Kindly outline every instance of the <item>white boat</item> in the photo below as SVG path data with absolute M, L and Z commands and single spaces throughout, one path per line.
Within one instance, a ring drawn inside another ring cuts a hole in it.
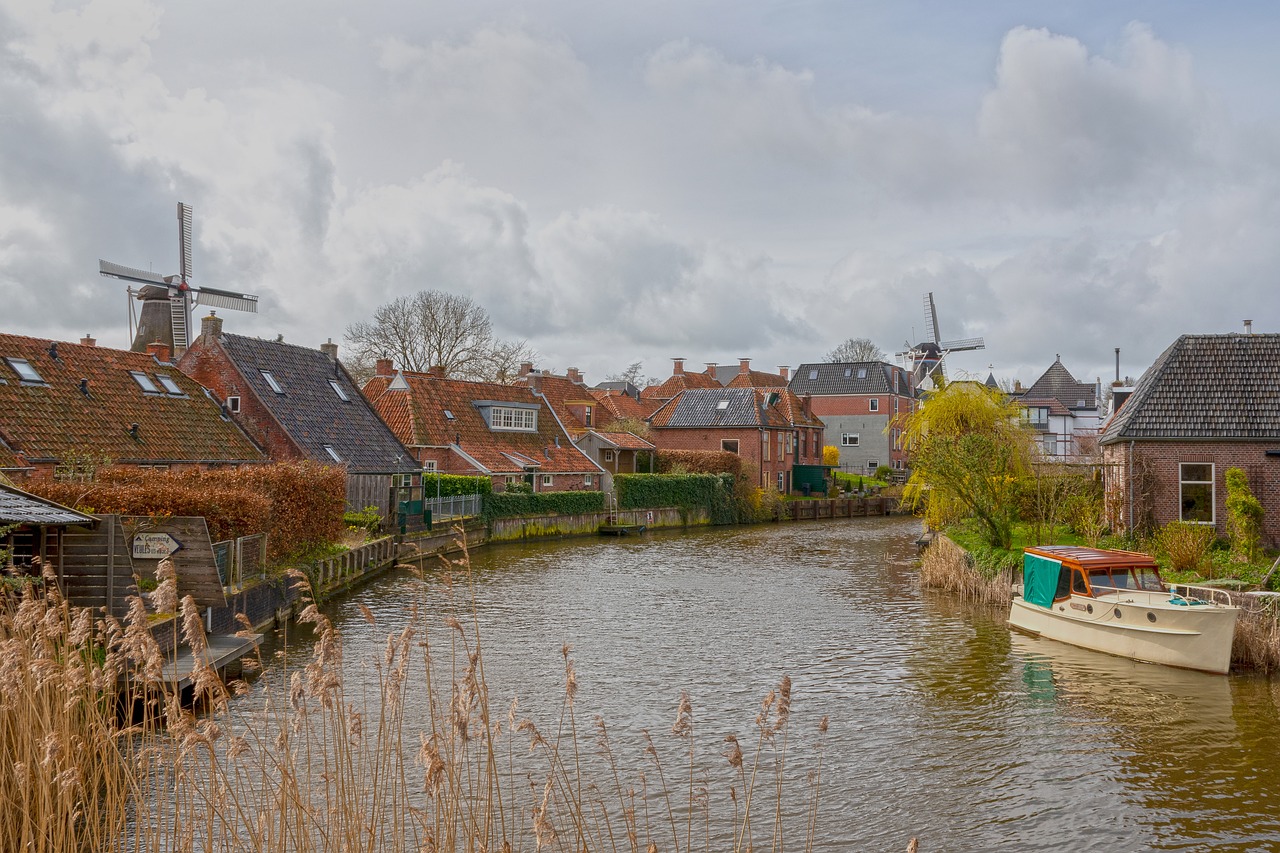
M 1234 629 L 1239 612 L 1219 590 L 1179 585 L 1169 588 L 1162 582 L 1155 561 L 1147 554 L 1069 546 L 1040 546 L 1025 549 L 1023 594 L 1012 599 L 1009 626 L 1026 633 L 1131 659 L 1215 673 L 1225 673 L 1229 670 Z

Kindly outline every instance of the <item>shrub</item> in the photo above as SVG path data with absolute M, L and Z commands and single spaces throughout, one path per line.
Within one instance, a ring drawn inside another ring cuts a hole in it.
M 567 514 L 580 514 L 605 511 L 604 492 L 594 491 L 575 491 L 522 494 L 509 492 L 488 495 L 484 500 L 484 515 L 487 520 L 497 518 L 527 515 L 544 515 L 552 513 Z
M 1259 537 L 1264 511 L 1262 504 L 1251 492 L 1246 474 L 1241 468 L 1227 468 L 1225 476 L 1227 492 L 1227 527 L 1233 560 L 1252 563 L 1258 555 Z
M 493 487 L 490 478 L 481 476 L 472 476 L 441 474 L 423 474 L 422 480 L 424 496 L 428 498 L 438 496 L 443 497 L 480 495 L 488 495 L 493 493 Z
M 381 527 L 382 519 L 376 506 L 369 506 L 358 512 L 352 511 L 345 512 L 343 516 L 343 522 L 348 528 L 364 530 L 371 534 L 377 533 Z
M 1156 544 L 1160 552 L 1167 556 L 1171 568 L 1177 571 L 1194 571 L 1201 567 L 1205 562 L 1215 537 L 1215 532 L 1212 526 L 1178 521 L 1167 524 L 1156 535 Z
M 840 452 L 838 447 L 828 445 L 823 447 L 822 453 L 823 465 L 836 466 L 839 464 Z
M 874 475 L 877 480 L 887 480 L 892 476 L 893 470 L 890 466 L 882 464 L 876 468 Z
M 618 474 L 614 480 L 620 509 L 645 509 L 663 507 L 678 507 L 684 509 L 707 509 L 713 524 L 733 523 L 741 516 L 735 505 L 742 503 L 735 498 L 736 491 L 735 484 L 745 482 L 727 474 Z
M 731 474 L 738 478 L 742 473 L 742 458 L 737 454 L 725 451 L 667 450 L 663 449 L 656 452 L 656 473 L 703 474 Z

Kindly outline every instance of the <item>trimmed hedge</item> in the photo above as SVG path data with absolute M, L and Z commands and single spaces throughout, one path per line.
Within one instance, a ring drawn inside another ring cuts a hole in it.
M 663 507 L 678 507 L 684 509 L 707 509 L 713 524 L 735 523 L 738 515 L 735 504 L 734 476 L 730 474 L 617 474 L 614 479 L 620 509 L 645 509 Z
M 424 496 L 428 498 L 438 495 L 441 497 L 468 496 L 477 494 L 486 495 L 492 494 L 492 483 L 489 477 L 442 474 L 430 474 L 424 473 L 422 477 Z M 439 490 L 437 493 L 437 482 Z
M 598 491 L 569 491 L 528 494 L 515 494 L 499 493 L 486 495 L 484 502 L 484 517 L 488 519 L 527 515 L 568 514 L 579 514 L 603 512 L 605 508 L 605 494 Z
M 654 473 L 669 474 L 674 472 L 682 474 L 732 474 L 735 478 L 742 475 L 743 460 L 738 454 L 726 451 L 709 451 L 659 449 L 654 452 Z M 647 472 L 650 465 L 649 453 L 641 453 L 637 458 L 638 468 Z

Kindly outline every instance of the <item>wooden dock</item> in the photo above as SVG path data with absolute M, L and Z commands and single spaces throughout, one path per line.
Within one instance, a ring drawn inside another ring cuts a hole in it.
M 263 634 L 252 634 L 244 637 L 233 635 L 212 635 L 207 637 L 208 647 L 200 658 L 221 675 L 229 668 L 234 668 L 244 656 L 248 655 L 262 643 Z M 175 656 L 167 661 L 162 671 L 162 682 L 167 686 L 180 691 L 193 683 L 197 665 L 197 657 L 190 647 L 180 647 Z

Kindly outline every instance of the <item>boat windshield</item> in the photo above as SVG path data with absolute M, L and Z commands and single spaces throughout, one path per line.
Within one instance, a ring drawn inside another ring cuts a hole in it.
M 1092 569 L 1089 576 L 1090 585 L 1096 592 L 1116 590 L 1138 590 L 1160 592 L 1164 589 L 1156 570 L 1151 568 L 1125 567 L 1126 568 Z

